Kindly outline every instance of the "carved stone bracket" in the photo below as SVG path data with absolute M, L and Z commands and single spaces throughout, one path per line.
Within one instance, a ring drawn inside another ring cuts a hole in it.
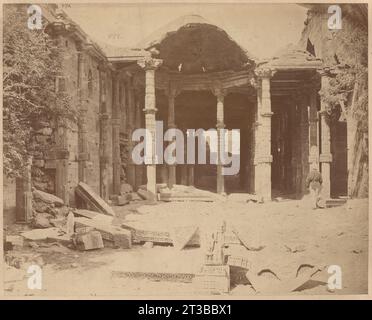
M 163 61 L 162 59 L 155 59 L 150 57 L 146 57 L 138 61 L 137 62 L 138 65 L 145 70 L 155 70 L 159 67 L 160 67 Z
M 273 77 L 276 72 L 276 70 L 269 68 L 261 67 L 263 68 L 257 68 L 255 71 L 256 76 L 260 78 L 269 78 Z

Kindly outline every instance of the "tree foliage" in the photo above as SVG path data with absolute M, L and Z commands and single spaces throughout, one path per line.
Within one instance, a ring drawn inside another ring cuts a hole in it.
M 333 58 L 339 63 L 336 75 L 329 81 L 329 86 L 320 92 L 322 99 L 327 103 L 329 115 L 340 106 L 340 102 L 344 103 L 345 107 L 347 113 L 355 118 L 359 123 L 358 129 L 365 132 L 368 130 L 368 37 L 367 30 L 362 26 L 348 19 L 348 24 L 344 24 L 345 28 L 339 31 L 335 36 L 339 49 L 338 56 Z
M 70 104 L 71 99 L 67 93 L 56 90 L 55 85 L 55 80 L 62 72 L 62 54 L 57 42 L 42 30 L 30 30 L 27 26 L 27 7 L 23 5 L 4 5 L 3 54 L 3 154 L 4 174 L 10 177 L 16 177 L 21 175 L 24 167 L 32 154 L 33 148 L 31 138 L 34 132 L 40 128 L 40 122 L 67 122 L 76 121 L 76 113 Z

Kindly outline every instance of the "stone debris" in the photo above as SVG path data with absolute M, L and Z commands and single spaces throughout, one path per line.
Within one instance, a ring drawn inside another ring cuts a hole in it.
M 120 189 L 120 193 L 121 195 L 130 194 L 133 192 L 133 188 L 130 184 L 126 183 L 122 183 Z
M 154 247 L 154 243 L 149 241 L 148 241 L 144 243 L 143 246 L 144 248 L 148 248 L 149 249 Z
M 196 201 L 211 202 L 224 200 L 224 197 L 209 191 L 198 189 L 193 186 L 175 185 L 170 189 L 166 187 L 161 189 L 160 188 L 159 199 L 162 201 Z
M 18 252 L 10 251 L 12 252 L 7 252 L 4 256 L 5 263 L 8 265 L 17 269 L 26 269 L 29 265 L 34 264 L 41 266 L 45 264 L 41 256 L 41 254 L 35 253 L 26 253 L 22 252 L 22 253 Z
M 150 191 L 142 189 L 138 189 L 137 193 L 141 199 L 142 198 L 143 200 L 147 200 L 152 201 L 156 199 L 156 195 L 154 194 Z
M 78 250 L 86 251 L 89 250 L 100 249 L 104 247 L 103 240 L 100 232 L 96 231 L 92 230 L 94 231 L 89 231 L 85 233 L 77 233 L 77 234 L 73 236 L 73 242 Z
M 24 239 L 22 236 L 16 235 L 6 235 L 5 238 L 5 243 L 8 247 L 9 245 L 9 250 L 11 250 L 18 247 L 23 247 L 24 243 Z
M 232 227 L 232 231 L 236 236 L 239 240 L 243 246 L 245 246 L 248 250 L 253 251 L 259 251 L 265 248 L 265 245 L 261 243 L 259 234 L 257 234 L 250 232 L 242 231 L 244 230 L 244 226 L 234 225 Z
M 60 207 L 64 205 L 64 201 L 58 197 L 49 193 L 44 192 L 36 189 L 33 190 L 33 195 L 34 199 L 39 200 L 47 204 L 52 204 L 58 207 Z
M 84 217 L 90 219 L 97 220 L 95 221 L 100 221 L 109 225 L 111 225 L 113 222 L 114 218 L 110 216 L 102 214 L 97 212 L 84 209 L 74 209 L 74 215 L 78 217 Z
M 52 227 L 53 228 L 38 229 L 34 229 L 29 231 L 23 232 L 19 234 L 27 240 L 34 241 L 44 241 L 51 237 L 57 237 L 62 234 L 64 234 L 65 233 L 58 228 Z
M 32 226 L 35 228 L 48 228 L 52 227 L 51 223 L 50 222 L 51 218 L 53 218 L 53 216 L 47 213 L 41 214 L 43 213 L 34 213 L 33 219 L 32 222 Z
M 225 265 L 204 265 L 199 273 L 195 275 L 193 281 L 196 287 L 196 290 L 204 292 L 207 294 L 216 294 L 229 293 L 230 289 L 230 270 L 229 266 Z
M 253 202 L 255 203 L 259 201 L 259 197 L 257 195 L 246 193 L 232 193 L 228 195 L 227 198 L 229 201 L 246 203 L 249 202 Z
M 33 188 L 32 210 L 32 217 L 30 221 L 32 227 L 37 229 L 42 228 L 49 228 L 56 225 L 55 221 L 60 221 L 59 226 L 62 226 L 63 224 L 62 220 L 65 220 L 69 212 L 69 207 L 65 206 L 63 200 L 53 195 Z
M 105 214 L 113 216 L 115 216 L 115 213 L 113 209 L 98 195 L 94 192 L 92 188 L 86 184 L 80 181 L 78 185 L 75 189 L 75 191 L 77 195 L 85 204 L 89 209 Z
M 106 240 L 110 246 L 123 248 L 126 249 L 130 249 L 132 245 L 132 236 L 131 231 L 116 226 L 110 225 L 104 222 L 98 220 L 81 217 L 75 217 L 75 224 L 76 228 L 81 227 L 91 227 L 100 232 L 103 240 Z
M 110 200 L 112 201 L 112 205 L 117 206 L 123 206 L 129 203 L 131 198 L 131 194 L 125 194 L 123 195 L 114 195 L 110 196 Z
M 181 250 L 185 248 L 193 237 L 199 237 L 199 228 L 196 226 L 184 226 L 186 227 L 180 226 L 182 227 L 175 227 L 171 233 L 170 235 L 172 239 L 173 246 L 178 249 Z

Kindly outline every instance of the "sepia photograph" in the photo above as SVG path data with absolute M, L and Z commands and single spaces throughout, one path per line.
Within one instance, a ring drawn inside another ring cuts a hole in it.
M 258 299 L 268 297 L 337 299 L 368 296 L 369 222 L 368 3 L 279 3 L 226 2 L 74 2 L 2 3 L 2 10 L 2 208 L 3 256 L 1 267 L 3 274 L 2 295 L 7 298 L 98 298 L 159 299 L 163 298 Z M 137 313 L 171 315 L 172 307 L 156 310 L 146 304 Z

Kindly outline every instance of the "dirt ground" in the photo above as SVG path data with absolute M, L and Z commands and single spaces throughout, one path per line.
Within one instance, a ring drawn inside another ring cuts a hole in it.
M 253 249 L 246 252 L 254 270 L 269 270 L 266 285 L 269 291 L 259 292 L 249 283 L 233 284 L 229 296 L 248 296 L 268 294 L 295 295 L 323 294 L 327 295 L 346 294 L 366 294 L 368 286 L 368 200 L 349 200 L 347 204 L 341 207 L 313 210 L 307 201 L 290 200 L 259 204 L 230 199 L 226 201 L 206 202 L 179 202 L 140 206 L 136 209 L 116 206 L 117 215 L 129 222 L 145 226 L 149 229 L 171 231 L 175 226 L 195 225 L 199 227 L 202 240 L 224 220 L 228 228 L 234 227 L 244 230 L 244 234 Z M 161 279 L 144 276 L 150 274 L 163 273 L 194 274 L 199 272 L 202 265 L 205 251 L 204 246 L 180 250 L 170 246 L 155 246 L 151 248 L 137 244 L 128 250 L 106 248 L 94 251 L 79 251 L 57 244 L 51 246 L 34 248 L 23 247 L 13 250 L 12 254 L 27 256 L 29 264 L 35 262 L 42 265 L 42 290 L 32 290 L 27 288 L 27 262 L 18 269 L 5 265 L 5 291 L 7 295 L 28 296 L 144 296 L 193 296 L 200 293 L 194 284 L 165 278 Z M 325 283 L 318 282 L 296 291 L 288 291 L 278 284 L 284 284 L 296 276 L 301 265 L 307 267 L 337 265 L 342 269 L 342 289 L 329 290 Z M 24 227 L 13 225 L 7 231 L 13 234 Z

